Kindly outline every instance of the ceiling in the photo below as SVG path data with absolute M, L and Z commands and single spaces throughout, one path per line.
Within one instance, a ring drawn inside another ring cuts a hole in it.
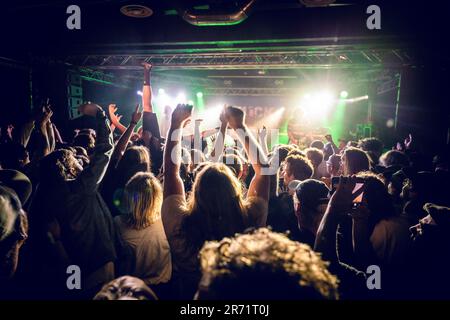
M 445 33 L 440 28 L 445 26 L 445 19 L 435 19 L 433 26 L 418 18 L 430 9 L 446 12 L 429 6 L 404 5 L 404 1 L 376 1 L 338 0 L 328 7 L 306 7 L 298 0 L 257 0 L 240 23 L 227 26 L 196 26 L 182 19 L 186 12 L 199 15 L 222 15 L 236 12 L 250 0 L 198 0 L 134 1 L 116 0 L 78 1 L 82 14 L 82 29 L 75 31 L 65 28 L 66 8 L 72 1 L 59 0 L 49 1 L 18 1 L 7 2 L 0 14 L 0 30 L 4 45 L 0 50 L 1 55 L 27 63 L 50 60 L 64 63 L 69 67 L 78 69 L 86 78 L 123 86 L 132 86 L 141 79 L 141 61 L 151 62 L 155 66 L 154 73 L 162 81 L 225 90 L 236 88 L 271 89 L 273 94 L 282 94 L 287 90 L 293 90 L 301 83 L 318 82 L 323 76 L 337 83 L 365 84 L 369 81 L 378 81 L 381 87 L 395 80 L 396 74 L 404 68 L 421 66 L 425 63 L 448 64 L 450 59 L 445 53 L 435 49 Z M 382 7 L 382 30 L 368 30 L 366 26 L 366 5 L 376 3 Z M 120 11 L 123 6 L 138 3 L 150 8 L 153 13 L 150 17 L 138 19 L 124 16 Z

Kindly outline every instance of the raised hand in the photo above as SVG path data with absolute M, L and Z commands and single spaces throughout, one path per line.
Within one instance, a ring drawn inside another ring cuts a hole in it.
M 122 117 L 122 115 L 120 115 L 116 114 L 116 113 L 118 109 L 116 105 L 117 104 L 110 104 L 108 108 L 110 118 L 112 123 L 117 126 L 119 123 L 120 125 L 120 120 Z
M 219 118 L 222 124 L 227 124 L 228 122 L 227 116 L 226 113 L 226 107 L 225 105 L 221 113 L 220 114 Z
M 140 104 L 137 104 L 137 105 L 131 117 L 131 123 L 137 124 L 141 119 L 143 114 L 140 110 Z
M 95 117 L 98 111 L 102 111 L 102 109 L 99 105 L 88 102 L 88 103 L 80 105 L 78 108 L 78 109 L 82 114 Z
M 142 62 L 142 64 L 146 70 L 151 70 L 153 66 L 152 65 L 152 64 L 146 62 Z
M 356 176 L 346 177 L 341 176 L 335 192 L 331 197 L 329 202 L 329 206 L 333 212 L 340 213 L 349 213 L 352 207 L 353 197 L 352 193 L 355 187 L 356 183 Z
M 258 133 L 259 133 L 260 137 L 263 139 L 265 139 L 267 135 L 267 130 L 265 126 L 263 126 L 262 129 L 260 129 Z
M 192 114 L 192 106 L 185 104 L 178 104 L 174 111 L 173 111 L 171 119 L 171 123 L 172 127 L 177 128 L 178 128 L 182 127 L 191 116 Z
M 410 149 L 412 145 L 413 139 L 412 134 L 409 134 L 408 137 L 405 138 L 404 143 L 406 149 Z
M 53 114 L 53 112 L 50 107 L 50 105 L 48 105 L 44 107 L 44 113 L 43 111 L 44 117 L 44 122 L 46 123 L 50 121 Z

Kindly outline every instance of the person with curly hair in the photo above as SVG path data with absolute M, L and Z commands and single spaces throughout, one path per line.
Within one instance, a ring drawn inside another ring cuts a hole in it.
M 200 257 L 202 276 L 196 296 L 198 300 L 225 300 L 229 299 L 242 300 L 335 300 L 339 299 L 338 278 L 329 272 L 327 263 L 307 245 L 291 240 L 284 234 L 273 232 L 265 227 L 248 234 L 239 234 L 231 238 L 225 238 L 220 241 L 211 241 L 206 243 L 200 252 Z

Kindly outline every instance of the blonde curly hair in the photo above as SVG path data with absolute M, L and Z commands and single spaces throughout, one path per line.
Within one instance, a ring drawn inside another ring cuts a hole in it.
M 199 287 L 199 298 L 227 298 L 231 296 L 237 299 L 287 299 L 328 299 L 333 300 L 339 298 L 338 289 L 339 280 L 328 271 L 328 263 L 322 260 L 319 254 L 313 251 L 308 245 L 290 240 L 286 235 L 274 232 L 266 228 L 261 228 L 249 234 L 240 234 L 232 238 L 225 238 L 219 242 L 213 241 L 205 243 L 200 253 L 201 270 L 203 275 Z

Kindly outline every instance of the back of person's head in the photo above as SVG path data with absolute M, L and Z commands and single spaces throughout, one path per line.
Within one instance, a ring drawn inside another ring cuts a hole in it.
M 382 177 L 371 172 L 361 172 L 356 176 L 364 179 L 364 198 L 367 202 L 368 208 L 370 212 L 370 216 L 369 221 L 373 226 L 381 220 L 395 215 L 396 213 L 391 197 L 386 186 L 385 182 Z
M 278 152 L 279 159 L 280 163 L 284 161 L 288 155 L 290 151 L 297 149 L 290 145 L 279 145 L 273 148 L 273 153 Z
M 305 153 L 299 148 L 292 148 L 292 150 L 290 150 L 287 156 L 287 157 L 296 155 L 306 157 Z
M 189 201 L 189 206 L 190 214 L 185 221 L 185 225 L 188 237 L 200 248 L 205 240 L 218 240 L 224 237 L 233 235 L 234 233 L 243 231 L 247 223 L 247 217 L 246 204 L 243 197 L 242 186 L 239 181 L 230 168 L 221 163 L 208 163 L 197 175 L 195 179 Z
M 141 280 L 135 277 L 127 276 L 123 276 L 104 285 L 102 289 L 98 292 L 94 298 L 94 300 L 158 300 L 156 294 Z
M 40 178 L 41 183 L 52 183 L 60 181 L 65 181 L 75 179 L 78 175 L 83 169 L 79 161 L 75 157 L 73 152 L 65 149 L 59 149 L 54 151 L 42 159 L 39 166 L 41 179 Z
M 328 204 L 328 195 L 330 191 L 324 182 L 318 180 L 312 179 L 308 179 L 303 181 L 295 181 L 291 183 L 290 187 L 295 190 L 295 195 L 300 204 L 301 207 L 311 212 L 316 210 L 319 205 L 324 204 Z M 295 182 L 294 186 L 291 185 Z
M 369 152 L 373 154 L 377 157 L 377 161 L 381 155 L 383 151 L 383 143 L 377 138 L 372 137 L 370 138 L 365 138 L 359 141 L 358 143 L 358 147 L 367 152 Z
M 309 147 L 311 148 L 315 148 L 321 150 L 325 149 L 324 148 L 324 143 L 320 140 L 315 140 L 311 142 Z
M 310 161 L 310 160 L 305 157 L 301 155 L 289 155 L 285 161 L 285 174 L 292 177 L 294 179 L 302 181 L 311 178 L 313 174 L 313 166 Z
M 221 161 L 230 168 L 238 179 L 241 178 L 243 171 L 243 164 L 241 159 L 237 155 L 231 154 L 225 154 L 224 156 L 223 154 Z
M 343 168 L 344 175 L 349 175 L 356 174 L 360 172 L 367 171 L 370 169 L 370 163 L 369 158 L 366 152 L 358 148 L 350 147 L 346 148 L 342 156 Z
M 405 167 L 409 165 L 409 159 L 407 155 L 403 152 L 395 150 L 391 150 L 386 152 L 380 157 L 380 164 L 385 167 L 397 166 L 400 167 Z
M 202 276 L 196 297 L 201 300 L 226 300 L 230 299 L 243 300 L 302 300 L 325 299 L 338 299 L 338 279 L 327 270 L 328 264 L 307 245 L 289 239 L 286 235 L 273 232 L 265 228 L 261 228 L 250 234 L 243 234 L 230 238 L 226 238 L 219 242 L 215 241 L 206 243 L 200 253 L 200 257 Z
M 89 153 L 94 149 L 95 145 L 95 139 L 91 134 L 87 133 L 79 133 L 74 137 L 72 145 L 75 146 L 73 147 L 78 146 L 82 147 L 87 150 L 88 154 Z
M 326 162 L 327 167 L 327 171 L 330 175 L 335 176 L 339 174 L 341 170 L 341 156 L 336 154 L 332 154 Z
M 75 146 L 74 148 L 73 146 L 75 158 L 76 157 L 84 167 L 88 165 L 90 161 L 89 156 L 87 150 L 83 147 L 79 146 Z
M 315 234 L 319 225 L 329 201 L 328 196 L 330 191 L 324 182 L 313 179 L 306 179 L 308 180 L 300 181 L 296 180 L 291 182 L 289 186 L 290 189 L 295 192 L 294 201 L 294 205 L 295 213 L 298 219 L 298 224 L 300 229 L 307 228 Z
M 159 219 L 160 219 L 160 215 L 162 202 L 162 188 L 159 181 L 154 177 L 152 173 L 146 172 L 138 172 L 128 182 L 125 187 L 124 197 L 126 209 L 127 224 L 131 227 L 138 230 L 143 229 L 149 226 Z
M 150 172 L 151 166 L 150 154 L 147 148 L 143 146 L 132 146 L 126 150 L 123 156 L 119 162 L 116 171 L 118 175 L 119 183 L 124 185 L 135 174 L 139 172 Z
M 314 168 L 316 168 L 320 165 L 323 160 L 323 152 L 320 150 L 322 149 L 312 148 L 312 147 L 304 150 L 305 153 L 307 158 L 310 160 Z

